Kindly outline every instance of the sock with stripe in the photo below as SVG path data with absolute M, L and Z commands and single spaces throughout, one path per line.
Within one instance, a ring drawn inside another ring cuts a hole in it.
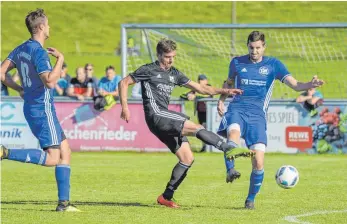
M 31 163 L 41 165 L 45 165 L 47 154 L 45 151 L 38 149 L 8 149 L 8 158 L 6 159 L 10 160 L 28 163 Z
M 264 169 L 260 170 L 253 170 L 251 174 L 250 181 L 249 191 L 247 199 L 249 201 L 254 201 L 255 199 L 256 194 L 258 193 L 261 187 L 264 177 Z
M 55 170 L 55 174 L 58 190 L 58 197 L 59 201 L 66 201 L 70 200 L 70 178 L 71 170 L 69 165 L 60 164 L 56 166 Z
M 178 163 L 177 163 L 172 172 L 172 174 L 170 180 L 167 185 L 165 190 L 163 194 L 163 197 L 168 200 L 171 200 L 173 197 L 174 192 L 179 186 L 185 178 L 189 169 L 191 166 L 192 165 L 187 165 L 180 162 Z
M 232 160 L 227 159 L 226 155 L 224 153 L 224 157 L 226 169 L 227 173 L 230 169 L 234 168 L 235 164 L 234 163 L 235 160 L 234 159 Z M 233 141 L 228 140 L 227 144 L 228 144 L 230 148 L 234 148 L 238 147 L 238 144 L 237 144 Z
M 226 143 L 216 134 L 210 131 L 208 131 L 205 129 L 201 129 L 196 132 L 196 137 L 205 143 L 205 144 L 212 145 L 218 149 L 224 152 L 228 151 L 230 147 L 227 143 Z

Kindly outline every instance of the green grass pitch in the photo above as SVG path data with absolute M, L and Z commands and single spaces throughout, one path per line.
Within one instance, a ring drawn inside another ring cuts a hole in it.
M 65 223 L 98 223 L 235 223 L 290 223 L 298 219 L 302 223 L 346 223 L 347 217 L 346 203 L 347 195 L 346 161 L 347 157 L 343 155 L 332 156 L 326 155 L 292 155 L 272 154 L 266 155 L 265 168 L 265 178 L 261 191 L 256 200 L 256 211 L 243 210 L 243 204 L 248 191 L 249 177 L 251 168 L 249 159 L 239 159 L 236 164 L 238 169 L 242 174 L 241 178 L 232 184 L 225 184 L 225 171 L 224 162 L 221 154 L 196 154 L 195 162 L 186 179 L 176 193 L 175 198 L 182 207 L 176 210 L 163 207 L 156 204 L 156 198 L 164 189 L 176 160 L 175 156 L 168 153 L 124 153 L 104 152 L 72 153 L 72 164 L 71 195 L 72 201 L 84 212 L 63 214 L 54 212 L 57 195 L 54 173 L 54 168 L 47 168 L 5 160 L 1 162 L 1 223 Z M 294 166 L 300 171 L 300 181 L 294 189 L 286 190 L 277 186 L 274 179 L 275 172 L 283 164 L 289 164 Z

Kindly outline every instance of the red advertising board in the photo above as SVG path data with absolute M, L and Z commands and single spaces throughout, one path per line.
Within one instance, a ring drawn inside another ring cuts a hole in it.
M 307 126 L 290 126 L 286 128 L 286 143 L 287 147 L 299 148 L 297 149 L 302 150 L 313 147 L 312 146 L 313 137 L 312 134 L 312 128 Z
M 70 102 L 55 102 L 55 105 L 58 118 L 66 136 L 69 141 L 70 146 L 73 151 L 86 150 L 125 150 L 148 151 L 168 151 L 167 147 L 150 132 L 145 121 L 143 107 L 141 103 L 129 104 L 129 108 L 131 113 L 131 118 L 128 124 L 120 118 L 121 106 L 118 104 L 109 110 L 101 112 L 94 110 L 92 103 Z M 181 104 L 171 104 L 168 109 L 181 112 Z

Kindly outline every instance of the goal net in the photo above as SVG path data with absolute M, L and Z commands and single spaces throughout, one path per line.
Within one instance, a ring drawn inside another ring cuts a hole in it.
M 161 38 L 165 37 L 175 40 L 178 46 L 175 66 L 191 79 L 196 81 L 198 74 L 206 74 L 212 85 L 220 86 L 227 77 L 229 64 L 233 57 L 248 54 L 246 43 L 248 34 L 254 30 L 265 32 L 267 48 L 265 55 L 278 58 L 286 65 L 291 74 L 300 81 L 310 81 L 315 74 L 326 81 L 327 85 L 321 87 L 325 98 L 347 98 L 347 48 L 346 42 L 347 38 L 347 25 L 338 25 L 329 24 L 313 26 L 309 24 L 305 29 L 305 26 L 285 25 L 275 28 L 270 25 L 254 27 L 245 25 L 231 26 L 210 25 L 197 25 L 193 28 L 188 25 L 161 25 L 123 26 L 123 44 L 126 51 L 126 57 L 123 57 L 123 72 L 132 72 L 142 65 L 156 60 L 156 44 Z M 276 81 L 272 98 L 281 99 L 295 98 L 298 94 Z

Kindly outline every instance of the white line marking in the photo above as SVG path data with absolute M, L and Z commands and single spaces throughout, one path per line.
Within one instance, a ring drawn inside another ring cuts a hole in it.
M 288 222 L 304 224 L 311 224 L 313 223 L 302 221 L 301 221 L 297 218 L 304 217 L 305 217 L 317 215 L 329 214 L 336 213 L 347 213 L 347 210 L 334 210 L 332 211 L 318 211 L 309 213 L 301 214 L 302 215 L 288 216 L 284 217 L 284 220 L 288 221 Z

